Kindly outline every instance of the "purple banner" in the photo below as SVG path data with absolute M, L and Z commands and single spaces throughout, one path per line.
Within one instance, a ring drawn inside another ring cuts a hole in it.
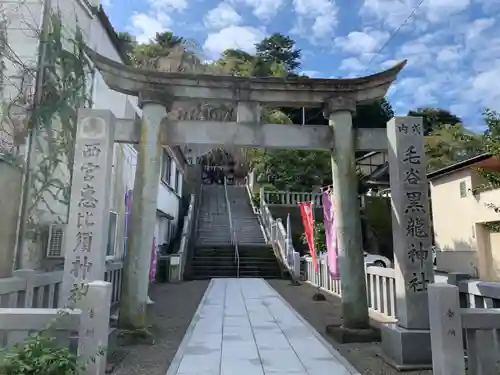
M 339 278 L 338 250 L 337 245 L 337 240 L 335 224 L 333 201 L 333 195 L 331 191 L 324 191 L 322 199 L 323 206 L 324 220 L 324 225 L 326 241 L 327 251 L 327 259 L 329 271 L 332 277 Z
M 156 276 L 157 260 L 156 241 L 156 237 L 153 237 L 153 242 L 151 252 L 151 259 L 149 276 L 150 282 L 154 281 Z

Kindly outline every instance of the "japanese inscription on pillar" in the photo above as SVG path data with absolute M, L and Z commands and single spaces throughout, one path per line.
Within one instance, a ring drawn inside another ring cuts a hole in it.
M 393 235 L 397 293 L 405 295 L 405 308 L 401 312 L 410 321 L 414 320 L 411 315 L 417 314 L 417 305 L 427 306 L 427 287 L 434 280 L 432 259 L 428 183 L 426 176 L 426 164 L 424 148 L 422 119 L 415 117 L 397 117 L 388 122 L 388 128 L 391 198 L 393 217 Z M 414 312 L 408 311 L 413 308 Z
M 104 280 L 108 224 L 110 205 L 110 179 L 112 172 L 114 128 L 114 119 L 109 111 L 96 111 L 80 109 L 75 148 L 70 207 L 67 226 L 65 233 L 65 259 L 63 287 L 63 298 L 69 298 L 69 293 L 78 286 L 94 280 Z

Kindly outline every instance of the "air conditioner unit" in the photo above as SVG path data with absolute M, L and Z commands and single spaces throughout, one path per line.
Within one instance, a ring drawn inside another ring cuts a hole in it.
M 66 224 L 56 224 L 54 223 L 50 225 L 47 246 L 46 257 L 51 259 L 58 258 L 64 258 L 64 237 L 66 226 Z

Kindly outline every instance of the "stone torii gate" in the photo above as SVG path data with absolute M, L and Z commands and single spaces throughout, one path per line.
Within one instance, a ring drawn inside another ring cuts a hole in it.
M 82 154 L 98 156 L 104 165 L 98 171 L 102 176 L 101 189 L 104 190 L 110 168 L 109 145 L 113 142 L 138 144 L 138 160 L 135 180 L 131 227 L 124 270 L 129 276 L 123 285 L 122 300 L 131 302 L 120 307 L 120 322 L 133 328 L 146 328 L 145 314 L 147 299 L 151 241 L 153 234 L 162 145 L 178 145 L 189 144 L 249 147 L 327 150 L 331 152 L 333 181 L 335 188 L 336 225 L 340 255 L 342 291 L 343 326 L 338 329 L 349 334 L 365 333 L 370 328 L 366 294 L 365 271 L 357 190 L 355 151 L 387 151 L 389 128 L 393 130 L 410 119 L 415 129 L 421 119 L 397 118 L 390 123 L 387 129 L 354 129 L 352 121 L 357 104 L 369 103 L 383 98 L 397 75 L 405 65 L 405 60 L 387 71 L 356 79 L 311 79 L 255 78 L 159 72 L 132 68 L 90 51 L 92 59 L 109 87 L 124 94 L 138 96 L 143 115 L 141 124 L 128 120 L 112 118 L 109 113 L 85 110 L 80 112 L 79 130 L 75 152 L 75 162 L 69 223 L 66 238 L 66 249 L 77 247 L 77 233 L 76 220 L 86 219 L 82 213 L 76 213 L 77 197 L 83 192 Z M 237 118 L 235 122 L 169 120 L 167 116 L 174 102 L 201 101 L 236 104 Z M 322 107 L 330 125 L 261 124 L 261 111 L 263 107 Z M 411 309 L 427 300 L 427 293 L 419 295 L 414 304 L 407 303 L 407 282 L 414 272 L 405 266 L 407 256 L 406 244 L 397 258 L 396 272 L 401 282 L 398 298 L 398 313 L 403 314 L 404 320 L 414 322 Z M 399 350 L 402 334 L 393 327 L 388 329 L 390 339 L 389 357 L 398 357 L 390 352 Z M 99 227 L 105 228 L 107 214 L 106 199 L 101 199 L 102 204 L 93 217 L 103 221 Z M 67 252 L 65 268 L 72 269 L 86 259 Z M 91 278 L 99 278 L 103 271 L 104 255 L 95 251 L 94 263 L 99 265 Z M 99 154 L 87 147 L 100 137 L 107 151 Z M 425 269 L 427 279 L 432 278 L 432 260 L 427 261 Z M 398 148 L 399 133 L 394 130 L 393 147 Z M 419 153 L 424 151 L 419 136 L 415 139 Z M 74 274 L 65 281 L 67 285 L 80 278 Z M 93 133 L 83 129 L 84 125 L 90 129 L 89 120 L 94 128 Z M 93 247 L 104 248 L 103 244 L 93 241 Z M 403 235 L 396 233 L 400 247 Z M 401 182 L 391 174 L 391 181 Z M 405 329 L 413 326 L 402 324 Z M 99 242 L 106 239 L 101 235 Z

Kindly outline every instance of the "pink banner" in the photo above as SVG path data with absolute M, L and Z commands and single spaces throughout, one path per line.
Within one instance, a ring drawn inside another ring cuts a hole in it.
M 154 281 L 156 276 L 157 260 L 156 241 L 156 237 L 153 237 L 153 242 L 152 246 L 151 259 L 149 276 L 150 282 Z
M 312 209 L 313 209 L 311 201 L 306 203 L 299 203 L 305 233 L 311 257 L 312 257 L 313 265 L 314 272 L 318 272 L 318 268 L 316 252 L 315 244 L 314 239 L 314 222 Z
M 332 277 L 337 278 L 339 277 L 338 251 L 336 231 L 335 224 L 334 209 L 333 204 L 333 196 L 332 192 L 328 190 L 323 192 L 322 203 L 323 203 L 324 223 L 325 235 L 326 239 L 328 268 Z

